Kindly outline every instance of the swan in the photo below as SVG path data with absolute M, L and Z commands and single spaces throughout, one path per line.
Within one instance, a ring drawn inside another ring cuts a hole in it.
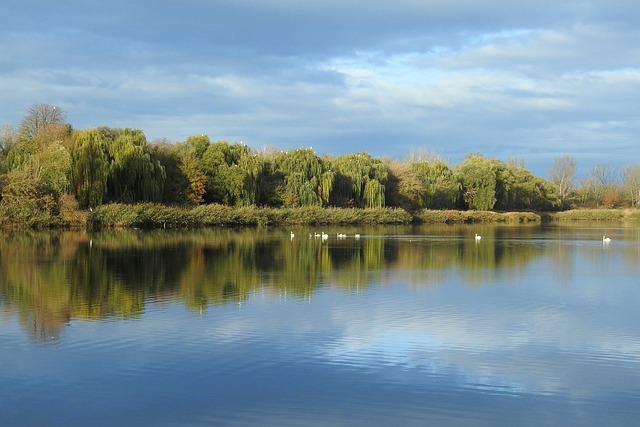
M 482 237 L 476 233 L 475 235 L 475 239 L 476 241 L 481 240 Z
M 609 243 L 611 240 L 611 238 L 605 236 L 604 235 L 602 239 L 604 243 Z
M 293 231 L 291 231 L 290 234 L 291 239 L 293 239 L 295 235 Z
M 361 238 L 360 237 L 360 234 L 357 233 L 353 236 L 357 239 Z

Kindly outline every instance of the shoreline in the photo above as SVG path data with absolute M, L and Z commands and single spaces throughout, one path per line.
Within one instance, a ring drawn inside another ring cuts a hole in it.
M 9 229 L 85 229 L 90 230 L 124 228 L 171 229 L 187 229 L 213 227 L 278 227 L 282 226 L 355 225 L 450 224 L 477 224 L 481 223 L 510 224 L 527 224 L 563 222 L 598 221 L 640 221 L 640 209 L 579 209 L 560 212 L 507 212 L 464 210 L 425 210 L 410 212 L 401 208 L 342 208 L 310 206 L 293 208 L 249 207 L 234 207 L 216 204 L 200 205 L 192 208 L 171 206 L 153 203 L 142 203 L 133 205 L 116 203 L 98 206 L 90 211 L 72 210 L 61 212 L 60 217 L 44 223 L 38 223 L 38 227 L 28 227 L 26 221 L 20 224 L 5 222 L 2 228 Z

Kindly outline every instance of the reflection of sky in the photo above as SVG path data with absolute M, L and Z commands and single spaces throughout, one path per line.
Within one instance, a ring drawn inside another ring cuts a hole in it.
M 232 419 L 241 424 L 346 424 L 353 412 L 363 411 L 362 420 L 389 426 L 390 418 L 401 413 L 416 425 L 425 420 L 492 425 L 523 419 L 530 425 L 568 423 L 596 425 L 613 417 L 640 416 L 640 295 L 637 272 L 620 254 L 628 243 L 603 248 L 597 243 L 577 241 L 560 264 L 552 252 L 517 267 L 497 267 L 493 273 L 469 285 L 464 272 L 452 265 L 434 281 L 424 281 L 420 271 L 388 270 L 379 282 L 370 283 L 356 294 L 328 284 L 307 299 L 280 295 L 267 289 L 255 292 L 241 305 L 210 306 L 202 312 L 186 310 L 181 301 L 149 302 L 140 319 L 85 322 L 72 320 L 54 342 L 31 343 L 13 313 L 2 311 L 0 383 L 7 387 L 0 391 L 0 412 L 17 421 L 27 402 L 39 401 L 33 424 L 46 424 L 46 413 L 76 405 L 62 420 L 68 423 L 97 415 L 114 425 L 133 424 L 137 416 L 156 425 L 217 424 Z M 118 415 L 106 408 L 119 408 Z
M 580 265 L 585 271 L 577 273 L 575 283 L 559 283 L 553 276 L 553 269 L 544 261 L 532 263 L 519 283 L 499 282 L 476 289 L 462 288 L 453 280 L 438 287 L 408 290 L 403 286 L 380 288 L 375 291 L 388 305 L 381 304 L 361 314 L 367 319 L 353 319 L 354 314 L 348 310 L 336 309 L 334 321 L 346 327 L 336 345 L 326 351 L 326 357 L 333 362 L 369 366 L 394 365 L 431 374 L 451 374 L 471 387 L 475 385 L 535 393 L 569 394 L 588 398 L 615 392 L 621 386 L 640 390 L 640 377 L 633 367 L 640 359 L 640 342 L 637 300 L 627 296 L 637 296 L 635 277 L 626 277 L 621 273 L 603 288 L 603 276 L 595 274 L 599 264 Z M 598 387 L 592 386 L 597 377 Z

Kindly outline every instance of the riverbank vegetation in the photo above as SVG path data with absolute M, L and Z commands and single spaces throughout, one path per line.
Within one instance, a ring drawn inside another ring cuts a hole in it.
M 595 167 L 581 183 L 576 183 L 576 162 L 569 156 L 559 157 L 550 170 L 550 179 L 534 176 L 520 159 L 504 161 L 471 153 L 457 165 L 451 165 L 440 157 L 426 151 L 415 151 L 402 161 L 385 158 L 376 158 L 365 152 L 336 156 L 318 155 L 311 147 L 285 151 L 274 149 L 253 150 L 240 142 L 212 141 L 205 135 L 192 136 L 181 142 L 158 141 L 148 142 L 142 130 L 104 127 L 77 130 L 67 123 L 64 111 L 59 107 L 37 103 L 27 111 L 19 127 L 4 126 L 0 134 L 0 226 L 19 226 L 32 228 L 93 226 L 98 227 L 132 226 L 173 227 L 260 225 L 437 222 L 529 222 L 549 218 L 555 220 L 570 219 L 574 214 L 551 214 L 542 216 L 530 212 L 552 212 L 584 207 L 601 208 L 636 207 L 640 202 L 640 166 L 630 166 L 621 174 L 605 164 Z

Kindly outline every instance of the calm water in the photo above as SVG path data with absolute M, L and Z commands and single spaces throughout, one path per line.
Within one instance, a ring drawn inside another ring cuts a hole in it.
M 390 227 L 371 229 L 327 229 L 329 239 L 309 237 L 310 229 L 278 230 L 130 231 L 97 233 L 55 233 L 3 235 L 0 244 L 0 423 L 4 426 L 90 426 L 326 425 L 487 425 L 640 425 L 640 225 L 600 224 L 560 226 L 474 226 Z M 613 237 L 609 244 L 602 243 L 602 234 Z M 476 231 L 484 237 L 476 243 Z

